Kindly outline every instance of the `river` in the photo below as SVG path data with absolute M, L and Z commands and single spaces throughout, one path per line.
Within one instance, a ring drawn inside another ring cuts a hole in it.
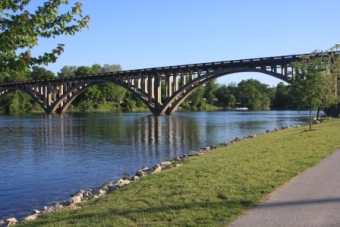
M 237 137 L 241 137 L 291 125 L 303 125 L 307 124 L 308 111 L 219 111 L 217 112 L 179 112 L 169 116 L 155 116 L 149 113 L 95 113 L 51 115 L 41 114 L 34 114 L 0 115 L 0 220 L 11 217 L 21 219 L 29 215 L 33 209 L 42 210 L 43 206 L 68 199 L 71 194 L 81 189 L 85 190 L 99 186 L 104 183 L 117 180 L 123 176 L 125 172 L 129 172 L 131 177 L 140 168 L 144 166 L 152 167 L 157 163 L 177 157 L 200 148 L 232 140 Z

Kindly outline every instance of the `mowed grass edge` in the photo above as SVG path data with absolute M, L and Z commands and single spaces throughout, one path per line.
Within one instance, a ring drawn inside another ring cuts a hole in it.
M 340 128 L 340 119 L 332 119 L 324 123 L 317 125 L 313 125 L 313 131 L 307 131 L 307 127 L 283 130 L 271 133 L 258 135 L 257 137 L 232 144 L 231 146 L 218 148 L 201 156 L 188 158 L 182 166 L 168 169 L 159 173 L 150 175 L 119 190 L 98 199 L 92 200 L 81 204 L 81 209 L 72 211 L 61 211 L 41 216 L 35 221 L 21 223 L 17 226 L 226 226 L 274 190 L 305 170 L 317 164 L 331 153 L 340 148 L 339 132 Z

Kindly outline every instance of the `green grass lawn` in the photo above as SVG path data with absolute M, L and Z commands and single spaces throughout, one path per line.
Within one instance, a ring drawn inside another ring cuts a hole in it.
M 340 119 L 332 119 L 324 123 L 317 125 L 313 125 L 314 131 L 306 131 L 308 127 L 297 128 L 259 135 L 254 138 L 235 143 L 230 146 L 215 149 L 201 156 L 193 157 L 185 160 L 185 164 L 179 167 L 168 169 L 156 174 L 150 175 L 121 189 L 103 197 L 80 204 L 81 209 L 72 211 L 61 211 L 41 216 L 35 221 L 22 223 L 17 226 L 226 226 L 278 187 L 308 168 L 315 165 L 331 153 L 340 147 Z

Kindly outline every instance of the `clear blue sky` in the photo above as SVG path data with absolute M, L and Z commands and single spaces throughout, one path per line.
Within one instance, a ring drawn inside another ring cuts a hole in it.
M 340 42 L 340 0 L 186 0 L 95 0 L 82 0 L 84 15 L 90 15 L 91 20 L 89 29 L 75 35 L 40 41 L 39 47 L 34 50 L 33 54 L 42 53 L 46 49 L 54 48 L 58 42 L 65 44 L 65 51 L 59 58 L 57 63 L 51 64 L 45 68 L 57 73 L 64 65 L 89 66 L 96 63 L 101 64 L 120 64 L 124 70 L 206 62 L 307 53 L 317 49 L 326 50 Z M 256 73 L 250 74 L 243 73 L 226 76 L 218 79 L 219 83 L 239 82 L 243 79 L 252 78 L 257 79 L 272 86 L 278 84 L 279 80 L 265 75 Z M 69 5 L 73 4 L 77 1 L 70 0 Z

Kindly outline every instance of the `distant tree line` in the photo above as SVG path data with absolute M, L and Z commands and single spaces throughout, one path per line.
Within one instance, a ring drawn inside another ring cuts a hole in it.
M 279 110 L 292 109 L 296 109 L 297 107 L 293 101 L 294 97 L 294 92 L 290 85 L 285 85 L 282 81 L 275 87 L 270 87 L 266 84 L 254 79 L 249 79 L 247 80 L 243 80 L 237 84 L 233 82 L 226 85 L 225 84 L 221 85 L 216 83 L 216 81 L 209 81 L 206 85 L 199 88 L 194 92 L 182 103 L 181 107 L 185 110 L 205 110 L 211 105 L 227 110 L 233 109 L 239 107 L 245 107 L 251 110 L 266 110 L 275 109 Z

